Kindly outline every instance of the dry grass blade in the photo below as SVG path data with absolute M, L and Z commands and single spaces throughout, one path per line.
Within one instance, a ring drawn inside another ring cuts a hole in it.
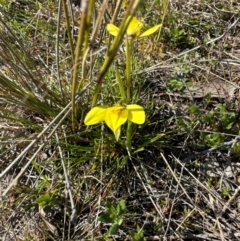
M 43 131 L 37 135 L 37 136 L 21 153 L 16 159 L 12 161 L 10 165 L 0 174 L 0 179 L 4 177 L 13 167 L 13 166 L 17 164 L 20 159 L 28 152 L 30 148 L 32 148 L 35 143 L 39 141 L 48 130 L 49 129 L 54 125 L 55 125 L 53 129 L 50 133 L 46 138 L 47 141 L 54 134 L 57 129 L 66 118 L 69 114 L 71 110 L 70 105 L 71 107 L 71 101 L 55 118 L 51 121 L 47 127 L 45 127 Z M 4 197 L 10 190 L 13 186 L 17 184 L 17 182 L 27 169 L 38 153 L 39 153 L 46 143 L 44 142 L 43 142 L 38 149 L 34 154 L 24 166 L 21 171 L 12 182 L 6 189 L 3 194 Z M 81 95 L 87 90 L 85 89 L 77 95 L 76 102 L 80 100 Z M 62 118 L 59 120 L 60 116 Z
M 25 91 L 30 93 L 36 96 L 36 92 L 41 93 L 41 97 L 45 100 L 49 98 L 58 102 L 61 103 L 61 100 L 56 93 L 53 92 L 47 85 L 43 77 L 43 74 L 39 72 L 39 71 L 34 63 L 36 59 L 33 59 L 31 54 L 26 49 L 20 39 L 17 39 L 15 35 L 11 30 L 6 24 L 3 19 L 0 18 L 0 21 L 4 28 L 0 35 L 1 43 L 0 48 L 1 46 L 1 58 L 2 58 L 1 62 L 6 63 L 5 67 L 6 71 L 10 71 L 10 72 L 15 80 Z M 46 69 L 45 71 L 50 71 Z M 28 84 L 31 82 L 31 85 Z

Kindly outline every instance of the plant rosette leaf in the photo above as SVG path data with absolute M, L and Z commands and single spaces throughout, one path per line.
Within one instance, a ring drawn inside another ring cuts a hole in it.
M 120 226 L 119 224 L 115 223 L 110 227 L 110 228 L 108 232 L 109 235 L 112 235 L 116 234 Z
M 126 205 L 124 200 L 121 200 L 117 206 L 117 212 L 119 216 L 123 215 L 125 213 L 126 209 Z
M 115 215 L 111 215 L 113 214 L 107 212 L 107 213 L 102 214 L 98 219 L 100 222 L 105 223 L 114 223 L 115 219 Z

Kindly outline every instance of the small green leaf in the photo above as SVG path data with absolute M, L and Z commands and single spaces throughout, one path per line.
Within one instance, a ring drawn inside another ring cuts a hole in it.
M 235 154 L 239 155 L 240 153 L 240 142 L 238 142 L 234 145 L 233 149 Z
M 58 200 L 55 194 L 53 193 L 45 193 L 45 194 L 39 197 L 36 201 L 40 206 L 44 208 L 50 206 L 56 205 L 58 202 Z
M 170 90 L 173 91 L 180 91 L 184 89 L 184 85 L 182 81 L 176 78 L 173 78 L 169 80 L 167 84 Z
M 119 217 L 116 221 L 117 224 L 120 225 L 123 223 L 123 218 L 121 217 Z
M 115 209 L 114 205 L 110 202 L 108 201 L 107 200 L 106 205 L 107 209 L 111 210 Z
M 224 197 L 225 198 L 231 198 L 231 196 L 229 192 L 229 188 L 225 186 L 223 186 L 222 189 L 222 194 Z
M 120 216 L 124 214 L 126 210 L 126 205 L 124 200 L 121 200 L 117 206 L 117 214 Z
M 109 232 L 108 230 L 109 235 L 113 235 L 116 234 L 120 226 L 120 225 L 116 223 L 114 224 L 110 227 Z
M 131 231 L 130 232 L 130 236 L 132 237 L 132 241 L 146 241 L 146 239 L 143 234 L 142 230 L 138 227 L 137 228 L 137 232 Z
M 113 223 L 115 219 L 115 217 L 110 214 L 112 213 L 105 213 L 101 215 L 98 219 L 100 222 L 107 223 Z
M 209 134 L 205 132 L 201 132 L 201 134 L 202 138 L 206 141 L 212 146 L 216 146 L 220 144 L 224 141 L 225 137 L 225 135 L 220 133 L 213 133 Z
M 116 233 L 119 227 L 123 222 L 123 214 L 125 213 L 126 209 L 125 201 L 123 200 L 121 200 L 116 207 L 115 205 L 114 205 L 108 201 L 107 201 L 106 205 L 107 209 L 105 213 L 101 215 L 98 219 L 100 222 L 107 223 L 112 223 L 112 225 L 108 232 L 111 235 Z
M 194 105 L 191 105 L 189 109 L 192 114 L 198 115 L 202 114 L 202 113 L 199 108 L 196 104 L 192 104 Z

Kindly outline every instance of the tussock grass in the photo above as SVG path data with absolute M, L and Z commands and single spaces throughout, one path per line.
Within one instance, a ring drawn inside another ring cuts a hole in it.
M 121 23 L 134 9 L 137 1 L 90 1 L 89 10 L 64 0 L 58 4 L 54 1 L 22 1 L 0 1 L 0 161 L 0 237 L 4 240 L 197 240 L 239 240 L 239 202 L 239 89 L 238 85 L 240 64 L 240 37 L 239 2 L 222 0 L 215 4 L 210 1 L 140 1 L 134 14 L 143 22 L 146 29 L 159 23 L 163 24 L 157 35 L 134 42 L 133 74 L 132 101 L 144 107 L 147 118 L 143 125 L 133 126 L 132 153 L 126 148 L 126 126 L 122 126 L 122 135 L 117 143 L 113 134 L 104 124 L 86 127 L 83 120 L 93 105 L 113 105 L 121 100 L 116 77 L 116 68 L 124 82 L 126 65 L 123 40 L 127 25 Z M 121 35 L 114 39 L 106 32 L 106 25 L 111 22 L 121 27 Z

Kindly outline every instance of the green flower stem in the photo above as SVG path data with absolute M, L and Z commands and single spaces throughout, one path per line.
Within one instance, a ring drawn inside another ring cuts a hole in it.
M 126 96 L 122 80 L 120 75 L 117 69 L 117 68 L 115 69 L 116 73 L 116 77 L 118 84 L 122 99 L 121 97 L 121 99 L 124 104 L 126 101 Z
M 79 70 L 80 58 L 84 41 L 85 32 L 87 28 L 87 26 L 86 22 L 87 16 L 88 4 L 84 5 L 84 7 L 86 8 L 82 9 L 82 11 L 80 27 L 78 34 L 77 44 L 76 47 L 76 51 L 75 55 L 73 72 L 72 87 L 71 94 L 72 94 L 71 98 L 72 102 L 72 127 L 74 131 L 75 129 L 75 119 L 77 110 L 76 109 L 75 100 L 77 89 L 77 83 Z
M 127 147 L 130 154 L 131 154 L 132 150 L 132 122 L 128 120 L 127 133 L 126 132 L 127 136 Z
M 126 39 L 126 82 L 127 94 L 127 98 L 126 102 L 128 102 L 125 104 L 129 104 L 131 100 L 131 80 L 132 64 L 132 40 L 127 38 Z
M 97 82 L 96 88 L 93 96 L 92 107 L 92 108 L 96 105 L 98 97 L 98 95 L 101 89 L 103 80 L 106 73 L 112 63 L 119 48 L 121 44 L 125 34 L 128 26 L 132 18 L 133 17 L 128 18 L 128 15 L 126 15 L 120 27 L 118 35 L 115 38 L 108 52 L 104 62 L 101 69 L 98 77 Z
M 74 66 L 74 57 L 75 59 L 74 54 L 75 56 L 74 50 L 73 37 L 72 39 L 71 27 L 69 19 L 69 14 L 67 6 L 67 2 L 66 0 L 62 0 L 63 9 L 64 11 L 66 24 L 67 30 L 69 41 L 70 47 L 73 63 Z
M 132 84 L 131 80 L 132 68 L 132 49 L 133 41 L 130 37 L 130 39 L 126 38 L 126 80 L 127 96 L 126 103 L 129 104 L 130 104 L 131 100 L 131 88 Z M 127 147 L 129 151 L 129 153 L 131 153 L 132 145 L 132 122 L 128 120 L 127 133 L 126 132 L 127 140 Z

